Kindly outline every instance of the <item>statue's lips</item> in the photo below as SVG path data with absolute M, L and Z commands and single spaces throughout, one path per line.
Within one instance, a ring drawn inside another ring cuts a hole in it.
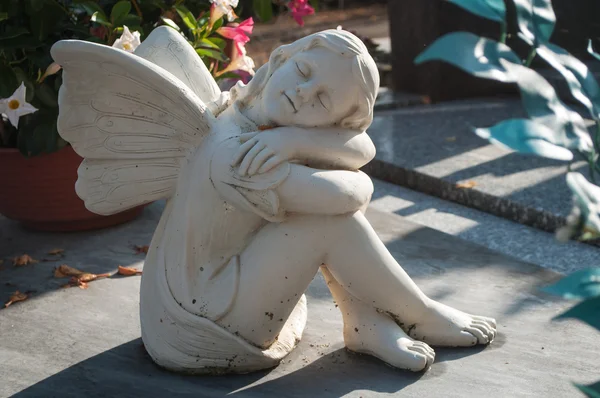
M 293 108 L 295 113 L 297 112 L 297 109 L 290 97 L 284 92 L 283 94 L 289 102 L 290 104 Z

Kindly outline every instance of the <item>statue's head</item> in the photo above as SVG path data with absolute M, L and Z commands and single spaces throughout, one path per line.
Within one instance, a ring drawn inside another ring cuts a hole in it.
M 247 86 L 238 85 L 231 90 L 232 98 L 239 101 L 244 106 L 256 106 L 258 101 L 266 118 L 281 126 L 292 125 L 309 127 L 326 126 L 335 126 L 364 131 L 373 120 L 373 108 L 379 85 L 379 76 L 377 68 L 365 45 L 358 37 L 344 30 L 327 30 L 304 37 L 290 44 L 281 46 L 272 53 L 268 63 L 260 68 Z

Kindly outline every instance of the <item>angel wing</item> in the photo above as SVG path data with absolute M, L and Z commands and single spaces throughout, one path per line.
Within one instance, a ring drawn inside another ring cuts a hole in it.
M 211 74 L 194 49 L 181 34 L 172 28 L 165 26 L 160 26 L 153 30 L 150 34 L 135 51 L 135 54 L 155 64 L 168 71 L 175 76 L 185 84 L 207 105 L 217 100 L 221 94 L 221 90 L 214 79 Z
M 50 51 L 54 60 L 63 67 L 63 83 L 59 93 L 59 114 L 57 126 L 60 134 L 84 160 L 78 170 L 77 193 L 91 212 L 107 215 L 171 196 L 174 192 L 179 171 L 187 158 L 210 132 L 215 119 L 202 100 L 174 75 L 150 62 L 121 50 L 84 41 L 68 40 L 56 43 Z

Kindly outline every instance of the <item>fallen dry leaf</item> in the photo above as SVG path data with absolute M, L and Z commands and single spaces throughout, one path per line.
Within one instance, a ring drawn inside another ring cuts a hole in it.
M 25 265 L 38 263 L 38 261 L 34 259 L 30 256 L 26 254 L 22 254 L 24 255 L 18 256 L 13 258 L 13 265 L 17 267 L 20 266 L 25 266 Z
M 429 105 L 432 103 L 431 97 L 430 97 L 426 95 L 424 96 L 422 96 L 421 99 L 422 104 Z
M 64 249 L 62 249 L 56 248 L 58 249 L 54 249 L 48 252 L 47 254 L 52 255 L 57 255 L 62 254 L 64 253 Z
M 56 268 L 54 273 L 54 277 L 57 278 L 63 278 L 73 276 L 79 276 L 83 274 L 84 274 L 84 272 L 74 268 L 67 266 L 69 265 L 63 264 Z
M 456 136 L 449 136 L 451 137 L 447 137 L 446 136 L 445 141 L 450 142 L 455 142 L 457 140 Z
M 4 262 L 4 260 L 2 259 L 0 259 L 0 264 L 1 266 Z
M 476 186 L 478 184 L 474 181 L 470 180 L 469 181 L 457 183 L 456 186 L 457 188 L 470 189 Z
M 127 276 L 141 275 L 143 271 L 135 269 L 131 267 L 126 267 L 118 265 L 118 274 L 122 275 Z
M 147 245 L 141 246 L 135 245 L 134 248 L 136 250 L 136 254 L 143 254 L 141 253 L 147 254 L 149 249 L 149 246 Z
M 59 278 L 71 277 L 69 284 L 61 286 L 64 288 L 76 286 L 86 290 L 88 286 L 87 283 L 101 278 L 106 278 L 112 275 L 109 273 L 99 274 L 95 274 L 81 271 L 72 267 L 70 267 L 65 264 L 55 268 L 54 277 Z
M 21 292 L 17 290 L 10 296 L 9 301 L 8 301 L 4 304 L 5 308 L 8 307 L 14 303 L 27 300 L 29 296 L 27 293 L 21 293 Z

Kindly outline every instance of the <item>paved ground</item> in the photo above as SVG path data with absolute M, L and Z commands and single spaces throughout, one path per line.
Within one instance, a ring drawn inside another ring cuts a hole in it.
M 219 377 L 183 377 L 159 369 L 152 364 L 141 345 L 138 315 L 139 277 L 111 278 L 90 283 L 89 289 L 59 289 L 65 281 L 51 278 L 54 266 L 64 263 L 93 272 L 113 271 L 119 264 L 142 266 L 143 259 L 131 246 L 147 244 L 161 209 L 160 203 L 150 206 L 139 220 L 120 227 L 86 234 L 49 234 L 28 232 L 6 219 L 0 219 L 0 241 L 8 243 L 0 247 L 0 259 L 27 252 L 36 259 L 50 258 L 43 253 L 55 248 L 65 248 L 64 257 L 20 268 L 6 267 L 0 272 L 0 296 L 4 297 L 15 289 L 36 291 L 31 299 L 0 311 L 0 396 L 42 397 L 140 397 L 183 396 L 206 397 L 230 395 L 245 397 L 276 396 L 296 397 L 383 396 L 430 397 L 463 397 L 468 396 L 513 397 L 536 396 L 569 397 L 578 395 L 569 382 L 593 382 L 600 373 L 597 333 L 589 327 L 574 322 L 550 323 L 550 318 L 564 310 L 566 304 L 539 294 L 535 287 L 555 279 L 555 273 L 376 209 L 378 200 L 395 195 L 378 184 L 378 193 L 369 218 L 392 253 L 429 295 L 451 305 L 497 317 L 501 334 L 489 348 L 439 350 L 435 364 L 429 372 L 417 375 L 392 369 L 373 359 L 345 352 L 341 338 L 341 318 L 320 276 L 316 277 L 309 289 L 309 321 L 302 344 L 281 365 L 271 371 L 241 376 Z

